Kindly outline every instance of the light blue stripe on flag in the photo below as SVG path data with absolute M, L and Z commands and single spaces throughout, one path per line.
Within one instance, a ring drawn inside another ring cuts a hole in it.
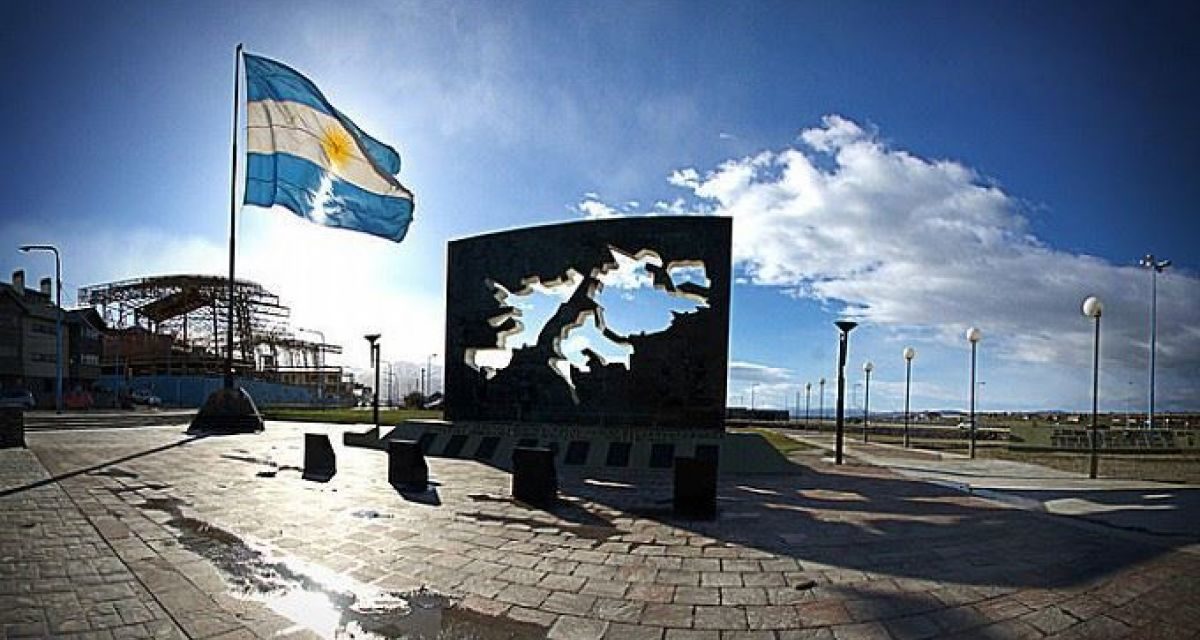
M 412 201 L 403 198 L 387 197 L 372 193 L 336 178 L 329 178 L 328 193 L 321 207 L 315 207 L 314 200 L 322 195 L 322 183 L 329 176 L 321 167 L 307 160 L 285 153 L 265 154 L 249 153 L 248 157 L 245 203 L 267 207 L 277 204 L 290 210 L 299 216 L 326 226 L 364 232 L 399 242 L 405 237 L 412 218 Z
M 247 142 L 249 146 L 245 203 L 267 207 L 280 205 L 305 218 L 327 226 L 356 230 L 398 241 L 404 238 L 412 218 L 412 195 L 393 175 L 400 170 L 400 156 L 394 149 L 369 136 L 329 103 L 313 82 L 286 65 L 258 56 L 244 54 L 247 82 Z

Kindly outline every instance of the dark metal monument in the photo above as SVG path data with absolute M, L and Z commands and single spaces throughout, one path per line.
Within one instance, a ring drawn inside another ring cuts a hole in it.
M 720 430 L 724 424 L 728 351 L 732 220 L 712 217 L 643 217 L 577 222 L 513 230 L 452 241 L 448 249 L 445 383 L 446 420 Z M 605 303 L 640 287 L 673 303 L 687 302 L 685 311 L 670 310 L 666 327 L 637 332 L 613 325 L 605 317 Z M 544 322 L 530 323 L 525 302 L 535 292 L 557 306 Z M 623 358 L 606 357 L 602 352 L 623 354 Z M 508 344 L 520 334 L 521 344 Z

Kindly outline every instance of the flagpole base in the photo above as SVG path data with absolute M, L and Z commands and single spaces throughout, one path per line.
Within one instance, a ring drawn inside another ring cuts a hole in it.
M 264 430 L 264 422 L 251 397 L 245 389 L 240 387 L 223 387 L 210 394 L 190 425 L 187 434 L 225 434 L 256 433 Z

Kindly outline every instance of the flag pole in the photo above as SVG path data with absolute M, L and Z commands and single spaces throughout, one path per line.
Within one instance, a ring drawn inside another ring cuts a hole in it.
M 225 389 L 232 389 L 234 385 L 233 352 L 233 335 L 235 288 L 235 249 L 236 227 L 236 189 L 238 148 L 238 112 L 240 85 L 240 64 L 243 44 L 239 43 L 235 50 L 235 77 L 233 101 L 231 177 L 230 202 L 229 257 L 228 304 L 227 316 L 226 347 L 224 384 Z

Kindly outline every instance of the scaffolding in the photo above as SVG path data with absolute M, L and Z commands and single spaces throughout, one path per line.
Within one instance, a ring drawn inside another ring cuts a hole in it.
M 107 323 L 101 367 L 105 373 L 125 375 L 218 375 L 223 372 L 230 303 L 229 279 L 217 276 L 193 275 L 162 275 L 87 286 L 78 289 L 79 304 L 93 307 Z M 312 372 L 304 379 L 342 380 L 341 367 L 324 367 L 325 355 L 342 353 L 340 345 L 303 340 L 289 327 L 290 309 L 279 301 L 279 297 L 256 282 L 236 279 L 233 291 L 233 367 L 238 376 L 280 381 L 282 372 Z M 336 381 L 325 388 L 334 389 L 340 386 Z

